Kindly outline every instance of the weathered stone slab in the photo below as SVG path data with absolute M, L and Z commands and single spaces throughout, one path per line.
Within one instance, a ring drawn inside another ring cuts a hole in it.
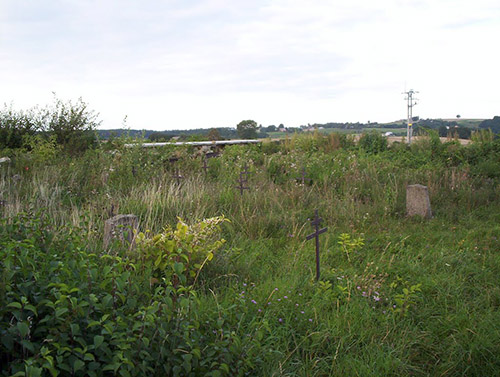
M 132 214 L 128 214 L 126 215 L 118 215 L 111 218 L 105 221 L 104 232 L 104 247 L 106 250 L 113 239 L 118 239 L 123 242 L 126 241 L 130 244 L 132 244 L 134 240 L 134 230 L 137 230 L 138 224 L 138 217 Z
M 425 186 L 418 184 L 413 185 L 407 185 L 406 199 L 407 215 L 412 216 L 418 215 L 428 219 L 432 218 L 432 214 L 431 207 L 428 190 L 427 186 Z

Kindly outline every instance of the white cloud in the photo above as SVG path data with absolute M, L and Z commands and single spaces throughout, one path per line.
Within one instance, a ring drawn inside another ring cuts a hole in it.
M 128 113 L 130 126 L 156 129 L 223 126 L 232 126 L 242 119 L 252 118 L 260 123 L 297 125 L 312 122 L 341 121 L 388 121 L 404 117 L 405 109 L 402 91 L 411 87 L 420 91 L 421 102 L 416 110 L 422 117 L 449 117 L 459 113 L 464 117 L 490 117 L 499 113 L 497 88 L 500 84 L 497 69 L 499 54 L 493 41 L 500 32 L 500 6 L 497 1 L 437 0 L 410 1 L 396 0 L 335 2 L 324 0 L 306 0 L 243 1 L 215 0 L 148 2 L 108 0 L 51 1 L 5 0 L 0 5 L 0 101 L 25 107 L 48 101 L 53 90 L 62 98 L 82 97 L 101 113 L 104 127 L 119 127 L 124 116 Z

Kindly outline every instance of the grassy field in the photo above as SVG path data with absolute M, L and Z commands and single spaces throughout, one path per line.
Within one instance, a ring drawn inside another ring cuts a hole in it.
M 226 147 L 220 157 L 208 160 L 208 172 L 203 172 L 200 152 L 190 148 L 167 147 L 159 149 L 123 148 L 118 140 L 74 158 L 41 150 L 15 154 L 12 165 L 0 167 L 0 188 L 3 220 L 0 227 L 1 375 L 78 375 L 338 376 L 499 376 L 500 370 L 500 143 L 485 137 L 463 147 L 455 142 L 443 143 L 436 137 L 418 139 L 412 146 L 362 141 L 357 145 L 345 134 L 291 136 L 285 143 Z M 105 250 L 102 243 L 104 220 L 118 213 L 138 215 L 140 235 L 135 249 L 117 242 Z M 434 218 L 427 220 L 405 216 L 406 185 L 418 183 L 428 186 Z M 321 280 L 315 281 L 314 241 L 305 241 L 313 229 L 310 222 L 316 208 L 328 230 L 321 237 Z M 248 188 L 241 196 L 235 186 L 245 164 L 248 168 Z M 172 177 L 177 170 L 185 177 L 179 185 Z M 304 185 L 299 179 L 303 168 L 308 176 Z M 173 155 L 180 159 L 175 164 L 168 161 Z

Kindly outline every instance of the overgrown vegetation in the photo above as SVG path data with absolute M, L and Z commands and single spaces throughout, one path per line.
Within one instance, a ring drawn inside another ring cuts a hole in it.
M 496 375 L 500 369 L 500 289 L 497 282 L 500 271 L 500 141 L 487 131 L 475 134 L 469 147 L 455 142 L 442 143 L 434 132 L 410 145 L 395 143 L 389 146 L 379 135 L 365 135 L 357 145 L 350 136 L 313 134 L 290 137 L 280 144 L 265 142 L 261 145 L 227 147 L 218 158 L 210 158 L 208 172 L 203 172 L 201 153 L 191 148 L 124 148 L 122 140 L 116 139 L 72 157 L 52 139 L 35 140 L 22 152 L 7 151 L 13 162 L 0 165 L 0 275 L 0 358 L 2 375 L 34 376 L 47 375 L 160 375 L 195 376 L 276 375 L 320 376 L 329 375 L 454 375 L 483 376 Z M 117 213 L 134 213 L 141 219 L 135 249 L 117 242 L 105 253 L 102 246 L 103 221 Z M 416 182 L 429 187 L 434 218 L 429 220 L 405 217 L 405 187 Z M 314 245 L 304 239 L 312 231 L 308 220 L 317 208 L 329 231 L 321 236 L 321 281 L 314 282 Z M 234 187 L 243 165 L 248 165 L 250 190 L 241 195 Z M 179 184 L 171 177 L 178 168 L 185 179 Z M 308 179 L 300 180 L 304 168 Z
M 87 104 L 80 98 L 76 101 L 63 102 L 54 95 L 53 103 L 43 108 L 35 107 L 26 111 L 15 109 L 11 106 L 5 106 L 0 113 L 0 150 L 5 149 L 15 150 L 24 148 L 30 150 L 35 136 L 35 143 L 49 140 L 54 142 L 69 154 L 79 154 L 96 145 L 97 140 L 95 132 L 100 122 L 96 113 L 88 108 Z

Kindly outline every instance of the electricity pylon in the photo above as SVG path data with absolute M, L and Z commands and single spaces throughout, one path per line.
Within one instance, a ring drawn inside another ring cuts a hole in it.
M 417 99 L 412 96 L 417 93 L 419 93 L 418 92 L 411 89 L 409 91 L 402 93 L 406 95 L 404 99 L 407 101 L 407 136 L 408 144 L 410 145 L 412 140 L 413 128 L 412 129 L 413 123 L 413 117 L 412 112 L 413 106 L 417 105 Z

